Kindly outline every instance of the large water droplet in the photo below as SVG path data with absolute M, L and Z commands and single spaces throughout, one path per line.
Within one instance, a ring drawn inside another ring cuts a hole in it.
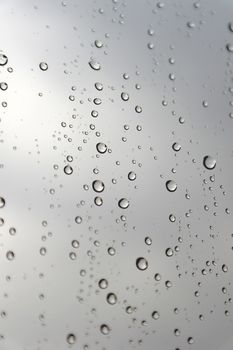
M 97 143 L 96 148 L 98 152 L 102 154 L 106 152 L 107 150 L 107 145 L 101 142 L 99 143 Z
M 105 279 L 101 279 L 98 284 L 100 285 L 98 286 L 102 289 L 106 289 L 108 286 L 108 281 Z
M 69 164 L 65 166 L 64 169 L 64 173 L 67 175 L 71 175 L 73 173 L 73 169 Z
M 42 62 L 39 64 L 39 68 L 43 71 L 46 71 L 48 68 L 48 64 L 46 62 Z
M 226 46 L 227 51 L 231 53 L 233 52 L 233 44 L 228 43 Z
M 174 253 L 172 248 L 167 248 L 165 252 L 166 256 L 170 257 L 173 256 Z
M 5 199 L 2 197 L 0 197 L 0 208 L 3 208 L 5 205 Z
M 148 267 L 148 263 L 146 259 L 142 257 L 138 257 L 140 258 L 137 258 L 136 263 L 137 268 L 142 271 L 146 270 Z
M 176 191 L 177 187 L 176 183 L 172 180 L 168 180 L 166 183 L 166 187 L 169 192 L 173 192 Z
M 92 60 L 88 62 L 90 63 L 89 64 L 92 69 L 97 71 L 101 69 L 101 67 L 100 63 L 96 62 L 98 61 Z
M 0 54 L 0 66 L 3 66 L 7 64 L 8 62 L 8 57 L 6 55 L 2 54 Z
M 103 335 L 108 335 L 110 331 L 110 327 L 108 325 L 104 324 L 103 323 L 100 327 L 100 330 Z
M 204 165 L 206 169 L 211 170 L 215 168 L 216 164 L 216 160 L 211 156 L 208 155 L 204 157 L 203 160 L 203 165 Z
M 134 181 L 136 178 L 136 173 L 135 173 L 132 171 L 128 173 L 128 178 L 130 181 Z
M 66 338 L 67 342 L 69 345 L 73 345 L 76 341 L 76 337 L 73 333 L 69 333 L 71 334 L 68 334 Z
M 104 190 L 105 186 L 103 182 L 99 180 L 95 180 L 94 182 L 93 180 L 92 186 L 94 191 L 97 192 L 102 192 Z
M 129 206 L 129 201 L 125 198 L 123 198 L 118 201 L 118 206 L 122 209 L 127 209 Z
M 113 293 L 109 293 L 107 296 L 107 302 L 111 305 L 112 305 L 116 304 L 117 300 L 117 298 L 115 294 Z

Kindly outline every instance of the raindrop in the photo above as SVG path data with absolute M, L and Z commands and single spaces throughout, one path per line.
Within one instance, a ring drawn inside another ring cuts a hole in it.
M 0 208 L 3 208 L 5 205 L 5 199 L 2 197 L 0 197 Z
M 96 61 L 95 60 L 91 60 L 90 62 L 89 60 L 89 64 L 92 69 L 97 71 L 101 69 L 101 68 L 100 64 Z
M 12 261 L 15 257 L 15 255 L 13 251 L 8 251 L 6 254 L 7 259 L 10 261 Z
M 0 89 L 4 91 L 7 90 L 8 86 L 9 85 L 5 82 L 1 82 L 0 85 Z
M 233 22 L 229 22 L 228 25 L 228 29 L 229 27 L 230 32 L 233 32 Z
M 103 182 L 99 180 L 95 180 L 94 182 L 93 180 L 92 186 L 94 191 L 97 192 L 102 192 L 104 190 L 105 186 Z
M 99 48 L 103 47 L 103 43 L 99 40 L 95 40 L 95 45 L 98 49 Z
M 123 198 L 118 201 L 118 206 L 122 209 L 127 209 L 129 206 L 129 201 L 125 198 Z
M 178 152 L 179 150 L 180 152 L 181 146 L 179 143 L 175 142 L 176 143 L 173 143 L 172 147 L 174 151 Z
M 231 53 L 233 52 L 233 44 L 228 43 L 226 46 L 227 51 Z
M 95 196 L 94 202 L 97 206 L 101 206 L 103 203 L 103 199 L 101 197 L 97 196 L 96 198 Z
M 160 316 L 159 312 L 157 311 L 153 311 L 152 315 L 151 315 L 153 319 L 158 320 Z
M 102 154 L 106 152 L 107 150 L 107 145 L 101 142 L 99 143 L 97 143 L 96 148 L 98 152 Z
M 206 169 L 211 170 L 215 168 L 216 164 L 216 160 L 211 156 L 208 155 L 204 157 L 203 160 L 203 165 L 204 165 Z
M 110 293 L 106 296 L 108 297 L 106 298 L 108 303 L 111 305 L 112 305 L 116 304 L 117 300 L 117 298 L 115 294 L 114 293 Z
M 132 171 L 128 173 L 128 178 L 130 181 L 134 181 L 136 178 L 136 173 L 135 173 Z
M 152 243 L 152 239 L 150 237 L 146 237 L 145 240 L 145 244 L 147 245 L 151 245 Z
M 2 54 L 0 54 L 0 66 L 3 66 L 7 64 L 8 62 L 8 57 L 6 55 Z
M 122 92 L 121 95 L 122 100 L 124 101 L 128 101 L 129 100 L 129 96 L 128 93 L 124 92 Z
M 166 182 L 166 187 L 169 192 L 173 192 L 176 191 L 177 187 L 176 183 L 172 180 L 170 180 Z
M 69 333 L 71 334 L 68 334 L 66 338 L 67 342 L 69 345 L 73 345 L 76 341 L 76 337 L 73 333 Z
M 101 289 L 106 289 L 108 286 L 108 281 L 105 279 L 101 279 L 98 284 Z
M 67 175 L 71 175 L 73 173 L 73 169 L 69 164 L 65 166 L 64 169 L 64 173 Z
M 173 256 L 174 253 L 172 248 L 167 248 L 165 252 L 166 256 L 169 257 Z
M 100 330 L 103 335 L 108 335 L 110 331 L 110 329 L 108 325 L 104 324 L 103 323 L 100 327 Z
M 222 266 L 222 270 L 225 274 L 228 270 L 228 269 L 227 265 L 223 264 Z
M 142 271 L 146 270 L 148 267 L 148 263 L 146 259 L 142 257 L 138 257 L 140 258 L 137 258 L 136 263 L 137 268 Z
M 81 224 L 82 222 L 82 217 L 80 216 L 76 216 L 75 219 L 75 221 L 77 224 Z
M 48 64 L 46 62 L 42 62 L 39 64 L 39 68 L 43 71 L 46 71 L 48 68 Z
M 135 108 L 135 110 L 137 113 L 141 113 L 142 111 L 142 107 L 137 105 Z

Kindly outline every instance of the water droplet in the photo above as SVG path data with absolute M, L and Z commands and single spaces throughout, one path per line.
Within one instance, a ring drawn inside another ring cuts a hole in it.
M 101 68 L 100 64 L 96 61 L 95 60 L 91 60 L 90 62 L 89 60 L 89 64 L 92 69 L 97 71 L 101 69 Z
M 3 66 L 7 64 L 8 62 L 8 57 L 6 55 L 2 54 L 0 54 L 0 66 Z
M 106 152 L 107 150 L 107 145 L 101 142 L 99 143 L 97 143 L 96 148 L 98 152 L 102 154 Z
M 97 206 L 101 206 L 103 203 L 103 199 L 101 197 L 97 196 L 96 198 L 95 196 L 94 202 Z
M 82 217 L 80 216 L 76 216 L 75 219 L 75 221 L 77 224 L 81 224 L 82 222 Z
M 101 289 L 106 289 L 108 286 L 108 281 L 105 279 L 101 279 L 98 284 Z
M 194 339 L 191 337 L 190 336 L 187 340 L 188 344 L 193 344 L 194 343 Z
M 118 201 L 118 206 L 122 209 L 127 209 L 129 206 L 129 201 L 125 198 L 123 198 Z
M 39 64 L 39 68 L 43 71 L 46 71 L 48 68 L 48 64 L 46 62 L 42 62 Z
M 152 239 L 149 237 L 145 237 L 145 244 L 147 245 L 151 245 L 152 243 Z
M 104 324 L 103 323 L 100 327 L 100 330 L 103 335 L 108 335 L 110 332 L 110 327 L 108 325 Z
M 148 267 L 148 263 L 146 259 L 142 257 L 138 257 L 140 258 L 137 258 L 136 263 L 137 268 L 142 271 L 146 270 Z
M 228 25 L 228 29 L 231 31 L 229 32 L 233 32 L 233 22 L 229 22 Z
M 98 91 L 102 91 L 103 89 L 103 85 L 101 83 L 97 82 L 95 83 L 95 87 Z
M 68 334 L 66 338 L 67 342 L 69 345 L 73 345 L 76 341 L 76 337 L 73 333 L 69 333 L 71 334 Z
M 180 152 L 181 146 L 179 143 L 175 142 L 176 143 L 173 143 L 172 147 L 174 151 L 178 152 L 179 150 Z
M 166 187 L 169 192 L 173 192 L 176 191 L 177 187 L 176 183 L 172 180 L 170 180 L 166 182 Z
M 227 51 L 231 53 L 233 52 L 233 44 L 228 43 L 226 46 Z
M 124 101 L 128 101 L 129 99 L 129 94 L 125 92 L 122 92 L 121 95 L 122 100 Z
M 165 252 L 166 256 L 170 257 L 173 256 L 174 253 L 172 248 L 167 248 Z
M 135 108 L 135 110 L 137 113 L 141 113 L 142 111 L 142 107 L 137 105 Z
M 222 266 L 222 270 L 225 274 L 228 270 L 228 269 L 227 265 L 223 264 Z
M 3 208 L 5 205 L 5 199 L 2 197 L 0 197 L 0 208 Z
M 114 293 L 110 293 L 106 296 L 108 297 L 106 298 L 108 303 L 111 305 L 112 305 L 116 304 L 117 300 L 117 298 L 115 294 Z
M 161 280 L 161 275 L 158 273 L 156 273 L 154 277 L 154 278 L 157 282 Z
M 103 43 L 99 40 L 95 40 L 95 46 L 98 48 L 102 48 L 103 47 Z
M 71 243 L 72 247 L 76 249 L 79 247 L 79 241 L 75 240 L 74 239 Z
M 206 169 L 211 170 L 215 168 L 216 164 L 216 160 L 211 156 L 208 155 L 204 157 L 203 160 L 203 165 L 204 165 Z
M 4 91 L 7 90 L 8 86 L 9 85 L 5 82 L 1 82 L 0 85 L 0 89 Z
M 71 175 L 73 173 L 73 169 L 69 164 L 65 166 L 64 169 L 64 173 L 67 175 Z
M 95 180 L 94 182 L 93 180 L 92 186 L 94 191 L 97 192 L 102 192 L 104 190 L 105 186 L 103 182 L 99 180 Z
M 153 319 L 158 320 L 160 316 L 159 312 L 157 311 L 153 311 L 152 315 L 151 315 Z
M 136 178 L 136 173 L 135 173 L 132 171 L 128 173 L 128 178 L 130 181 L 134 181 Z
M 41 247 L 40 250 L 40 255 L 45 256 L 47 252 L 46 248 L 45 247 Z
M 15 255 L 13 251 L 8 251 L 6 254 L 7 259 L 10 261 L 12 261 L 15 257 Z

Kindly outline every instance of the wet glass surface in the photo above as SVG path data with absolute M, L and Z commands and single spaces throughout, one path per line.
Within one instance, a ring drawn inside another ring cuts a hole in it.
M 179 0 L 174 1 L 110 0 L 75 0 L 59 1 L 1 0 L 0 5 L 0 142 L 0 350 L 128 350 L 133 349 L 160 350 L 232 350 L 233 240 L 232 209 L 233 199 L 233 70 L 233 1 L 203 0 L 199 2 Z

